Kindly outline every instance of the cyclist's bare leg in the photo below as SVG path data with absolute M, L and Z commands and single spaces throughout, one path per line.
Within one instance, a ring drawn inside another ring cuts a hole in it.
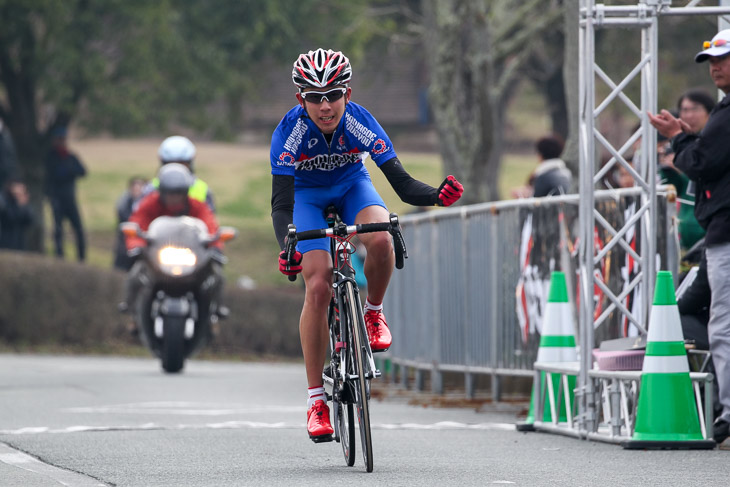
M 332 271 L 331 258 L 328 252 L 323 250 L 313 250 L 303 254 L 302 265 L 302 275 L 306 284 L 305 300 L 300 318 L 300 338 L 305 364 L 308 387 L 315 387 L 323 385 L 322 374 L 329 337 L 327 319 L 327 310 L 330 302 L 332 290 Z
M 368 297 L 372 303 L 377 304 L 382 303 L 392 274 L 395 262 L 391 236 L 386 232 L 377 232 L 375 233 L 359 234 L 358 238 L 366 248 L 367 253 L 364 263 L 364 272 L 367 279 L 367 285 Z M 381 206 L 370 206 L 361 210 L 356 216 L 355 224 L 385 222 L 389 221 L 389 212 Z

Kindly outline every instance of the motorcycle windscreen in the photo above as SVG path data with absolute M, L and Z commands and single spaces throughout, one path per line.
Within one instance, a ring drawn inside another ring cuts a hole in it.
M 187 216 L 174 217 L 168 216 L 162 216 L 154 220 L 150 225 L 148 233 L 151 256 L 155 259 L 155 263 L 163 273 L 174 276 L 185 276 L 193 273 L 205 250 L 202 242 L 208 235 L 206 224 L 199 219 Z

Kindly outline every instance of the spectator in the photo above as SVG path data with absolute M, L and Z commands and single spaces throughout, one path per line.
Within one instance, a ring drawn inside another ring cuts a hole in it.
M 698 133 L 704 128 L 715 105 L 715 101 L 712 96 L 703 90 L 699 89 L 689 90 L 681 95 L 677 103 L 677 108 L 680 118 L 688 124 L 692 133 Z
M 20 179 L 12 178 L 7 180 L 0 196 L 0 248 L 4 249 L 19 250 L 26 250 L 25 238 L 25 234 L 28 227 L 33 223 L 34 219 L 33 213 L 29 204 L 29 197 L 26 185 Z
M 635 182 L 633 177 L 631 173 L 621 163 L 617 163 L 615 167 L 615 182 L 619 188 L 630 188 L 634 186 Z M 630 161 L 629 163 L 633 168 L 633 165 Z
M 563 140 L 557 134 L 540 138 L 535 145 L 540 162 L 539 166 L 535 169 L 533 182 L 534 188 L 533 197 L 540 197 L 564 194 L 570 192 L 572 175 L 562 159 L 560 159 L 564 146 Z
M 127 255 L 126 243 L 124 235 L 119 227 L 120 224 L 128 220 L 141 197 L 148 182 L 144 178 L 135 176 L 129 179 L 127 188 L 118 200 L 116 205 L 117 221 L 117 237 L 114 252 L 114 267 L 126 271 L 130 269 L 133 263 L 133 259 Z
M 723 91 L 726 95 L 713 110 L 704 128 L 697 135 L 688 123 L 671 115 L 666 109 L 657 114 L 648 114 L 651 124 L 664 136 L 670 138 L 675 155 L 674 164 L 696 184 L 695 216 L 706 232 L 705 238 L 708 279 L 711 291 L 710 318 L 708 324 L 709 343 L 717 378 L 722 413 L 714 423 L 714 440 L 724 448 L 730 448 L 730 442 L 723 444 L 730 434 L 730 163 L 730 146 L 727 142 L 730 137 L 730 37 L 730 28 L 717 33 L 712 40 L 704 44 L 705 49 L 695 56 L 695 61 L 699 63 L 708 60 L 710 75 L 717 88 Z
M 681 252 L 685 253 L 705 235 L 705 231 L 699 224 L 694 214 L 694 196 L 689 178 L 674 165 L 674 152 L 668 139 L 659 133 L 657 139 L 657 147 L 658 175 L 660 184 L 670 184 L 675 187 L 677 194 L 677 206 L 678 230 Z
M 56 257 L 64 258 L 64 245 L 63 222 L 66 218 L 70 222 L 75 235 L 77 250 L 77 257 L 79 261 L 84 261 L 86 247 L 84 231 L 81 217 L 76 199 L 76 179 L 86 176 L 86 169 L 76 155 L 69 151 L 67 144 L 67 129 L 63 127 L 55 127 L 50 131 L 52 147 L 46 158 L 46 192 L 51 206 L 54 223 L 53 235 L 54 239 Z

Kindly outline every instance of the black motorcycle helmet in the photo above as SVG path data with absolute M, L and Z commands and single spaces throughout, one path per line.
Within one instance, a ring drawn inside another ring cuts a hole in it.
M 180 213 L 184 212 L 187 208 L 188 191 L 193 183 L 193 176 L 185 165 L 178 163 L 169 163 L 162 166 L 158 172 L 160 201 L 170 212 Z

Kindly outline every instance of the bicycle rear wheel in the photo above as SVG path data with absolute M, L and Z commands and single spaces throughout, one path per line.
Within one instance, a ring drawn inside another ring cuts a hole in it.
M 363 334 L 365 327 L 360 301 L 356 298 L 352 283 L 347 282 L 347 303 L 350 321 L 349 326 L 350 333 L 351 355 L 354 365 L 355 379 L 352 387 L 355 397 L 355 404 L 357 411 L 363 458 L 368 473 L 373 471 L 373 456 L 372 441 L 369 412 L 369 379 L 367 375 L 364 359 L 365 355 L 364 351 Z

